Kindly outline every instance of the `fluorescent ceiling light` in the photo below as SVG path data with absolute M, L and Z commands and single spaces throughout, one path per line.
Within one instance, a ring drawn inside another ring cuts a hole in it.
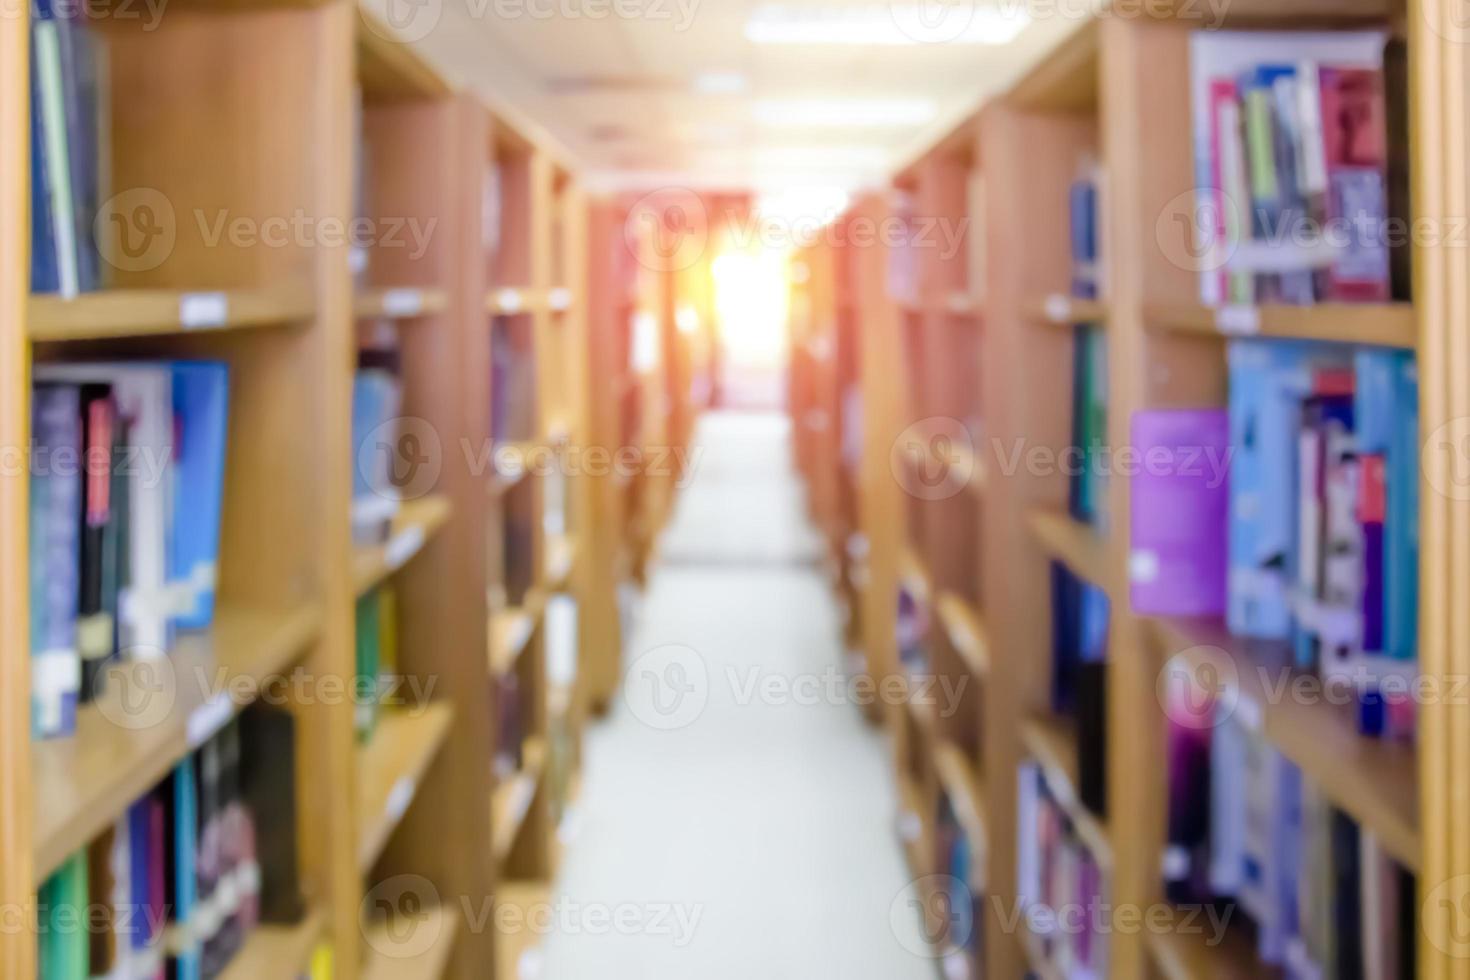
M 1001 0 L 995 5 L 967 0 L 938 3 L 933 0 L 910 3 L 863 3 L 798 6 L 770 3 L 756 7 L 745 27 L 745 37 L 754 43 L 773 44 L 892 46 L 944 43 L 1001 45 L 1012 41 L 1031 21 L 1022 5 L 1011 0 Z
M 933 103 L 925 100 L 837 99 L 833 100 L 766 100 L 753 103 L 752 110 L 755 120 L 763 125 L 775 127 L 825 127 L 840 128 L 908 126 L 928 122 L 936 113 Z
M 745 75 L 734 71 L 708 71 L 696 75 L 693 81 L 693 88 L 697 93 L 711 95 L 731 95 L 742 94 L 748 90 L 749 82 Z
M 881 170 L 891 162 L 891 152 L 884 147 L 864 145 L 834 145 L 830 146 L 787 146 L 757 147 L 752 154 L 753 161 L 757 167 L 769 169 L 798 169 L 806 167 L 831 168 L 835 166 L 853 169 Z

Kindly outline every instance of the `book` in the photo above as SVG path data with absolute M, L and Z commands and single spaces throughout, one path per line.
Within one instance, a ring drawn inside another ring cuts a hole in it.
M 170 589 L 178 598 L 173 607 L 175 626 L 185 629 L 206 629 L 213 621 L 228 436 L 229 368 L 222 362 L 175 362 L 172 366 L 171 395 L 177 440 L 172 453 L 175 478 L 174 505 L 171 512 L 167 577 Z
M 1132 481 L 1129 570 L 1131 603 L 1136 612 L 1151 615 L 1182 616 L 1220 616 L 1226 607 L 1227 540 L 1230 488 L 1226 466 L 1229 456 L 1229 420 L 1225 410 L 1154 410 L 1134 412 L 1130 422 L 1131 443 L 1144 464 Z
M 374 591 L 358 599 L 356 605 L 355 638 L 356 671 L 353 694 L 355 728 L 359 742 L 368 742 L 371 738 L 378 720 L 381 676 L 381 609 L 379 593 Z
M 32 503 L 30 558 L 32 588 L 41 598 L 32 608 L 33 625 L 31 670 L 32 682 L 33 728 L 39 738 L 68 735 L 75 730 L 77 705 L 80 699 L 81 665 L 77 626 L 81 580 L 77 563 L 80 552 L 80 516 L 83 498 L 81 471 L 82 440 L 79 389 L 71 386 L 42 384 L 33 390 L 33 435 L 37 456 L 37 494 Z
M 104 594 L 107 583 L 105 545 L 113 519 L 111 497 L 113 487 L 112 470 L 117 411 L 108 385 L 88 384 L 80 387 L 80 424 L 82 428 L 84 449 L 83 496 L 80 516 L 79 593 L 77 633 L 81 670 L 80 702 L 87 703 L 100 693 L 106 679 L 105 669 L 116 650 L 115 625 L 110 607 L 115 607 L 115 600 Z

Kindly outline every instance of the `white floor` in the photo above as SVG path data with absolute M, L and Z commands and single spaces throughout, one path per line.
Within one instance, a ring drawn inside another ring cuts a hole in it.
M 573 818 L 558 888 L 557 928 L 543 945 L 538 973 L 546 980 L 814 980 L 933 980 L 936 965 L 909 950 L 922 948 L 907 889 L 909 879 L 894 830 L 895 807 L 887 744 L 831 681 L 842 660 L 837 610 L 814 559 L 820 545 L 803 518 L 799 488 L 788 464 L 787 427 L 780 415 L 713 414 L 702 420 L 693 480 L 683 492 L 624 659 L 629 681 L 606 721 L 589 730 L 583 792 Z

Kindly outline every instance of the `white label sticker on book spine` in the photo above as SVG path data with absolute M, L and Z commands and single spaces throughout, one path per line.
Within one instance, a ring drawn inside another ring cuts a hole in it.
M 1260 322 L 1259 309 L 1251 305 L 1232 304 L 1217 308 L 1215 312 L 1215 326 L 1220 333 L 1229 336 L 1253 336 L 1260 332 Z
M 228 319 L 228 298 L 223 292 L 202 292 L 200 293 L 185 293 L 180 297 L 179 310 L 180 325 L 186 330 L 209 329 L 223 327 Z
M 405 529 L 394 536 L 388 543 L 385 550 L 385 561 L 389 568 L 395 571 L 400 568 L 420 550 L 425 540 L 423 527 L 414 526 Z
M 412 801 L 416 792 L 416 783 L 414 779 L 405 776 L 401 778 L 394 784 L 386 802 L 385 813 L 390 822 L 396 823 L 403 817 Z
M 1060 294 L 1051 294 L 1044 300 L 1044 313 L 1049 320 L 1055 323 L 1067 323 L 1071 317 L 1071 303 L 1069 298 Z
M 571 305 L 571 293 L 569 289 L 565 288 L 555 288 L 550 291 L 549 298 L 549 304 L 551 309 L 557 311 L 564 311 L 569 309 Z
M 405 317 L 417 315 L 423 308 L 423 296 L 420 290 L 412 288 L 397 288 L 386 291 L 382 299 L 382 304 L 384 311 L 388 316 L 397 317 Z
M 218 732 L 229 720 L 232 714 L 233 704 L 227 691 L 220 691 L 213 694 L 202 704 L 190 713 L 186 726 L 187 741 L 191 749 L 196 749 Z

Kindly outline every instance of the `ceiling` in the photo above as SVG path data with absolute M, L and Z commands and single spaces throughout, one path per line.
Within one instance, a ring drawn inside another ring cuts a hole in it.
M 1062 17 L 1028 24 L 1007 44 L 926 43 L 754 43 L 746 27 L 790 20 L 807 27 L 818 17 L 837 17 L 836 25 L 884 20 L 889 41 L 913 35 L 895 32 L 886 21 L 913 15 L 911 5 L 895 14 L 888 3 L 740 0 L 361 0 L 362 4 L 459 86 L 478 92 L 519 120 L 534 120 L 577 161 L 591 187 L 645 188 L 675 182 L 695 187 L 792 188 L 815 186 L 851 188 L 878 182 L 1015 78 L 1078 23 Z M 978 8 L 972 0 L 916 0 L 951 5 L 944 13 L 971 22 Z M 872 115 L 889 109 L 904 117 L 876 123 Z

